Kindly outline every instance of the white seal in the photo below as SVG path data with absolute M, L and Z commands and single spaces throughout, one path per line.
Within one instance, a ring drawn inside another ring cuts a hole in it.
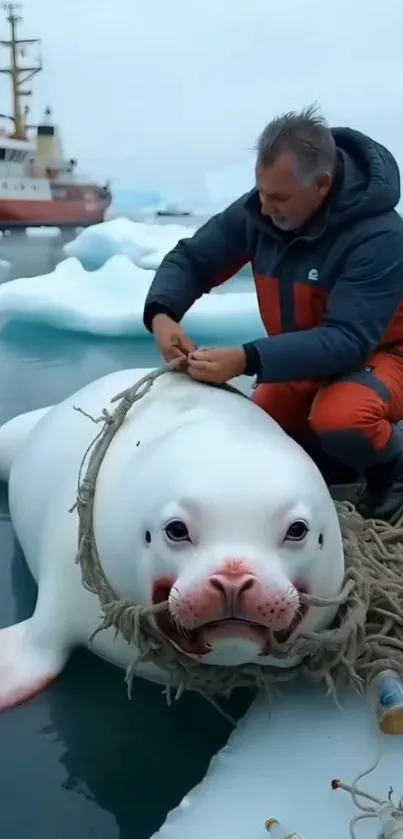
M 301 605 L 301 592 L 328 598 L 340 593 L 344 572 L 344 558 L 337 514 L 325 482 L 312 460 L 258 407 L 238 393 L 197 383 L 182 373 L 166 373 L 155 382 L 149 393 L 132 407 L 108 449 L 97 480 L 94 511 L 94 530 L 101 567 L 116 596 L 146 606 L 169 598 L 170 617 L 158 618 L 161 630 L 190 655 L 207 664 L 237 665 L 251 662 L 287 667 L 298 663 L 294 654 L 280 660 L 271 656 L 270 637 L 286 642 L 291 633 L 322 628 L 332 620 L 337 607 L 318 608 Z M 39 589 L 35 611 L 31 619 L 0 631 L 0 709 L 11 707 L 33 696 L 58 676 L 74 646 L 86 644 L 89 635 L 99 625 L 101 610 L 97 596 L 84 589 L 77 564 L 78 512 L 69 512 L 76 499 L 78 473 L 84 453 L 99 429 L 74 406 L 97 418 L 105 407 L 112 411 L 111 399 L 150 371 L 132 369 L 111 374 L 91 383 L 58 405 L 15 418 L 0 428 L 0 476 L 9 482 L 9 499 L 12 524 Z M 133 648 L 111 629 L 99 633 L 92 644 L 95 654 L 126 668 L 135 658 Z M 143 677 L 165 683 L 165 674 L 151 663 L 142 663 L 136 672 Z

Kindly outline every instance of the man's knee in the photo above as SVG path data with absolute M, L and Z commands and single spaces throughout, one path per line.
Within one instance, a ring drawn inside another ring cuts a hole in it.
M 363 463 L 387 446 L 391 433 L 391 427 L 385 418 L 389 396 L 387 388 L 371 374 L 368 369 L 319 390 L 313 403 L 309 418 L 310 427 L 328 453 L 354 463 Z
M 335 431 L 341 432 L 354 428 L 361 428 L 372 423 L 381 417 L 383 405 L 377 396 L 367 388 L 347 381 L 342 382 L 321 389 L 313 403 L 309 417 L 309 423 L 314 433 L 318 436 Z

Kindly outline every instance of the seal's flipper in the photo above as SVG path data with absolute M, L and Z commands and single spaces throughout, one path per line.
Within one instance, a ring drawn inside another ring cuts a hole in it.
M 65 662 L 66 656 L 59 650 L 52 649 L 37 642 L 34 629 L 34 617 L 14 625 L 0 630 L 0 712 L 21 704 L 40 693 L 58 677 Z

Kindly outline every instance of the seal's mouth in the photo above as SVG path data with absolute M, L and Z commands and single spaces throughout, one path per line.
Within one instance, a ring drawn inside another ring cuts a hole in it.
M 309 604 L 300 598 L 297 612 L 294 618 L 286 629 L 274 631 L 262 624 L 255 622 L 232 617 L 205 623 L 195 629 L 189 630 L 177 624 L 168 611 L 155 614 L 154 618 L 160 632 L 175 646 L 188 655 L 201 656 L 210 653 L 215 642 L 225 639 L 239 639 L 251 641 L 260 647 L 259 656 L 266 657 L 270 655 L 280 657 L 286 654 L 287 650 L 282 651 L 277 648 L 286 644 L 298 628 L 309 612 Z M 168 601 L 173 583 L 159 581 L 153 588 L 153 605 Z M 297 586 L 298 595 L 308 594 L 306 587 Z

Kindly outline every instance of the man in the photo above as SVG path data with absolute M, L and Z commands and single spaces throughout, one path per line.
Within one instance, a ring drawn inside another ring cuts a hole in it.
M 189 373 L 197 380 L 220 384 L 240 374 L 258 377 L 252 399 L 278 421 L 282 428 L 309 449 L 310 441 L 317 441 L 321 451 L 366 474 L 366 488 L 357 505 L 362 515 L 394 521 L 403 509 L 403 432 L 397 423 L 403 419 L 403 221 L 395 209 L 400 199 L 400 180 L 397 162 L 386 148 L 359 132 L 348 128 L 330 129 L 312 106 L 299 113 L 288 113 L 273 120 L 261 133 L 257 146 L 256 187 L 206 223 L 192 238 L 183 240 L 162 260 L 145 302 L 144 323 L 154 335 L 164 358 L 187 357 Z M 234 348 L 198 350 L 178 324 L 199 296 L 232 277 L 246 262 L 251 262 L 261 317 L 269 336 Z

